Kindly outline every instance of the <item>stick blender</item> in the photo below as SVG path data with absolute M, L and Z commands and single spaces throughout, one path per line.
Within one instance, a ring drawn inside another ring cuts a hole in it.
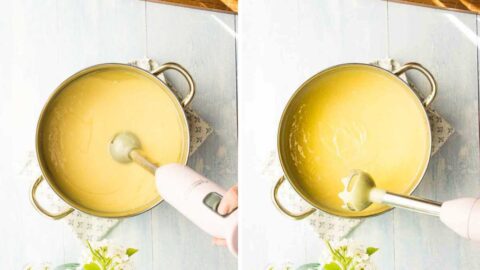
M 237 211 L 224 215 L 219 214 L 217 209 L 226 191 L 208 179 L 186 166 L 174 163 L 158 166 L 152 163 L 147 157 L 142 154 L 140 142 L 136 135 L 130 132 L 123 132 L 117 134 L 110 143 L 110 154 L 117 162 L 124 163 L 134 162 L 150 172 L 155 176 L 157 191 L 163 198 L 167 202 L 207 233 L 214 237 L 225 239 L 228 247 L 232 254 L 236 255 L 238 251 L 237 241 L 238 233 L 238 224 Z
M 365 209 L 373 203 L 380 203 L 398 207 L 421 213 L 439 217 L 444 224 L 462 237 L 476 241 L 480 241 L 480 199 L 476 198 L 461 198 L 448 201 L 442 203 L 434 201 L 416 197 L 397 194 L 377 188 L 373 179 L 369 174 L 359 170 L 355 170 L 348 176 L 342 179 L 345 189 L 343 192 L 339 193 L 339 197 L 344 201 L 344 207 L 352 211 L 361 211 Z

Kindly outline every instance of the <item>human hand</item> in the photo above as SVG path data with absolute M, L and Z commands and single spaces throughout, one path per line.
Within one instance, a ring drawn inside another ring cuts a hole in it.
M 217 211 L 219 214 L 224 215 L 229 213 L 235 210 L 238 206 L 238 186 L 236 185 L 232 187 L 226 192 L 219 205 Z M 218 246 L 226 246 L 226 242 L 225 239 L 219 238 L 213 238 L 213 243 Z

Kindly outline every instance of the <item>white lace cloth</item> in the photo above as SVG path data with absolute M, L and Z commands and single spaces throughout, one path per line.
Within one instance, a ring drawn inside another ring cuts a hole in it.
M 314 231 L 321 239 L 330 240 L 338 240 L 343 238 L 347 235 L 358 225 L 362 222 L 362 219 L 352 219 L 333 216 L 324 212 L 318 210 L 305 220 L 309 224 Z M 454 132 L 453 128 L 444 118 L 431 108 L 426 109 L 430 121 L 432 134 L 432 155 L 436 153 L 446 141 Z M 294 212 L 299 213 L 312 207 L 300 197 L 290 185 L 286 183 L 279 188 L 279 198 L 286 208 Z M 273 179 L 283 174 L 278 160 L 276 152 L 272 152 L 266 165 L 263 173 Z M 371 63 L 391 71 L 399 68 L 401 64 L 394 60 L 390 59 L 385 59 Z M 409 83 L 415 90 L 415 88 L 408 80 L 405 74 L 401 74 L 400 78 Z M 416 93 L 420 96 L 420 93 Z
M 121 220 L 112 218 L 101 218 L 89 215 L 79 211 L 74 212 L 60 220 L 71 228 L 73 233 L 82 241 L 89 240 L 99 240 L 106 236 Z M 196 113 L 187 107 L 185 110 L 189 126 L 191 143 L 190 146 L 190 154 L 194 153 L 197 148 L 201 145 L 212 132 L 212 128 Z M 70 207 L 59 198 L 44 180 L 37 190 L 37 198 L 41 205 L 49 211 L 53 213 L 59 213 Z M 19 176 L 31 180 L 35 180 L 41 173 L 37 163 L 34 150 L 31 150 L 27 155 L 26 160 L 20 165 Z M 151 71 L 159 67 L 159 64 L 149 58 L 128 63 L 146 70 Z M 162 73 L 157 77 L 166 83 L 166 80 Z

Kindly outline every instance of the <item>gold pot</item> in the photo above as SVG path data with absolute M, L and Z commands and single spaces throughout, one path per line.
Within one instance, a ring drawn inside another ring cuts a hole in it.
M 373 65 L 352 63 L 331 67 L 316 74 L 301 85 L 291 97 L 284 110 L 280 121 L 278 133 L 278 154 L 284 174 L 273 187 L 273 202 L 280 212 L 296 220 L 304 219 L 318 210 L 338 216 L 352 218 L 374 216 L 385 212 L 392 208 L 378 204 L 359 212 L 351 212 L 342 208 L 338 193 L 342 190 L 341 177 L 349 174 L 346 169 L 360 169 L 371 173 L 368 169 L 350 166 L 365 166 L 378 174 L 374 176 L 384 181 L 378 185 L 382 188 L 392 188 L 398 193 L 411 194 L 419 184 L 428 166 L 431 148 L 431 140 L 430 125 L 425 108 L 429 106 L 436 96 L 437 88 L 435 80 L 429 71 L 417 63 L 408 63 L 392 72 Z M 286 178 L 294 190 L 313 207 L 301 213 L 294 213 L 283 206 L 279 201 L 278 192 Z M 403 166 L 409 155 L 401 147 L 416 149 L 407 143 L 398 148 L 396 143 L 418 142 L 419 158 L 404 168 L 412 168 L 411 179 L 381 179 L 387 169 Z M 409 70 L 416 70 L 425 76 L 430 84 L 431 90 L 427 97 L 421 100 L 409 85 L 398 76 Z M 380 145 L 386 145 L 404 154 L 404 160 L 398 160 L 399 156 L 391 156 L 396 163 L 390 164 L 388 158 L 379 159 L 388 156 L 389 147 L 374 149 L 378 138 L 382 138 Z M 390 131 L 402 132 L 390 122 L 399 120 L 409 129 L 405 136 L 398 136 Z M 349 121 L 355 122 L 354 128 L 342 130 L 336 126 Z M 358 139 L 353 146 L 345 150 L 338 143 L 342 140 L 348 143 Z M 370 116 L 365 122 L 350 120 L 359 118 L 364 114 Z M 393 134 L 390 140 L 375 136 L 375 134 Z M 369 151 L 357 150 L 367 144 L 371 147 Z M 345 118 L 328 119 L 332 116 L 345 114 Z M 325 139 L 321 133 L 329 133 L 335 134 Z M 328 100 L 328 103 L 318 105 L 317 100 Z M 369 164 L 370 160 L 377 160 L 378 166 Z M 391 105 L 383 104 L 378 100 L 390 101 Z M 377 123 L 390 123 L 384 128 Z M 360 134 L 357 138 L 349 137 L 351 134 Z M 411 134 L 418 134 L 418 138 L 414 140 Z M 377 107 L 386 109 L 383 111 L 375 111 Z M 326 154 L 330 146 L 333 154 Z M 328 125 L 323 123 L 331 123 L 334 127 L 330 129 Z M 304 123 L 312 122 L 313 128 Z M 379 155 L 372 158 L 368 153 Z M 333 111 L 342 107 L 343 111 Z M 374 138 L 368 143 L 369 136 Z M 333 109 L 321 109 L 322 106 Z M 401 116 L 403 107 L 405 116 Z M 407 116 L 411 119 L 399 119 Z M 371 129 L 363 129 L 367 125 Z M 399 98 L 393 98 L 396 94 Z M 358 156 L 358 160 L 352 160 Z
M 195 88 L 193 80 L 189 73 L 182 67 L 175 63 L 166 63 L 155 70 L 151 72 L 129 65 L 113 63 L 101 64 L 86 68 L 74 74 L 60 84 L 49 98 L 40 115 L 37 126 L 36 139 L 36 151 L 38 163 L 41 169 L 42 174 L 34 183 L 31 190 L 31 200 L 35 208 L 44 215 L 53 219 L 60 219 L 68 215 L 75 209 L 94 216 L 115 218 L 133 216 L 144 212 L 152 208 L 161 202 L 162 198 L 158 196 L 149 201 L 124 211 L 122 210 L 111 212 L 96 208 L 95 206 L 90 207 L 86 207 L 81 198 L 72 198 L 72 193 L 60 185 L 59 179 L 55 177 L 47 161 L 45 148 L 43 144 L 46 139 L 46 129 L 52 127 L 46 126 L 46 119 L 52 114 L 51 109 L 59 99 L 59 97 L 65 90 L 70 85 L 79 79 L 92 74 L 98 74 L 98 72 L 121 72 L 128 75 L 134 76 L 141 81 L 143 80 L 156 90 L 162 92 L 162 97 L 166 95 L 167 103 L 172 112 L 178 113 L 178 118 L 179 136 L 182 137 L 179 159 L 174 162 L 186 164 L 189 152 L 189 130 L 187 120 L 183 109 L 191 102 L 195 92 Z M 38 187 L 44 179 L 61 199 L 70 205 L 70 208 L 60 213 L 51 213 L 41 206 L 36 197 Z M 189 92 L 180 102 L 170 88 L 163 82 L 155 77 L 169 69 L 179 72 L 186 80 L 189 86 Z M 105 152 L 108 148 L 108 141 L 105 146 Z M 95 162 L 95 157 L 92 157 L 92 162 Z M 76 100 L 82 100 L 81 96 Z M 149 114 L 145 110 L 144 114 Z

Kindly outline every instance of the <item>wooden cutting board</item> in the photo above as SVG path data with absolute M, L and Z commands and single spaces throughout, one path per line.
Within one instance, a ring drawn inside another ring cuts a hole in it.
M 146 1 L 172 4 L 181 6 L 197 8 L 217 11 L 222 12 L 237 14 L 238 10 L 238 0 L 148 0 Z
M 473 13 L 480 14 L 480 0 L 388 0 L 394 2 L 398 2 L 412 4 L 424 6 L 445 9 Z
M 388 0 L 388 1 L 404 3 L 436 8 L 465 12 L 480 14 L 480 0 Z M 148 0 L 146 1 L 155 2 L 166 3 L 183 6 L 204 9 L 237 14 L 238 10 L 238 0 Z

